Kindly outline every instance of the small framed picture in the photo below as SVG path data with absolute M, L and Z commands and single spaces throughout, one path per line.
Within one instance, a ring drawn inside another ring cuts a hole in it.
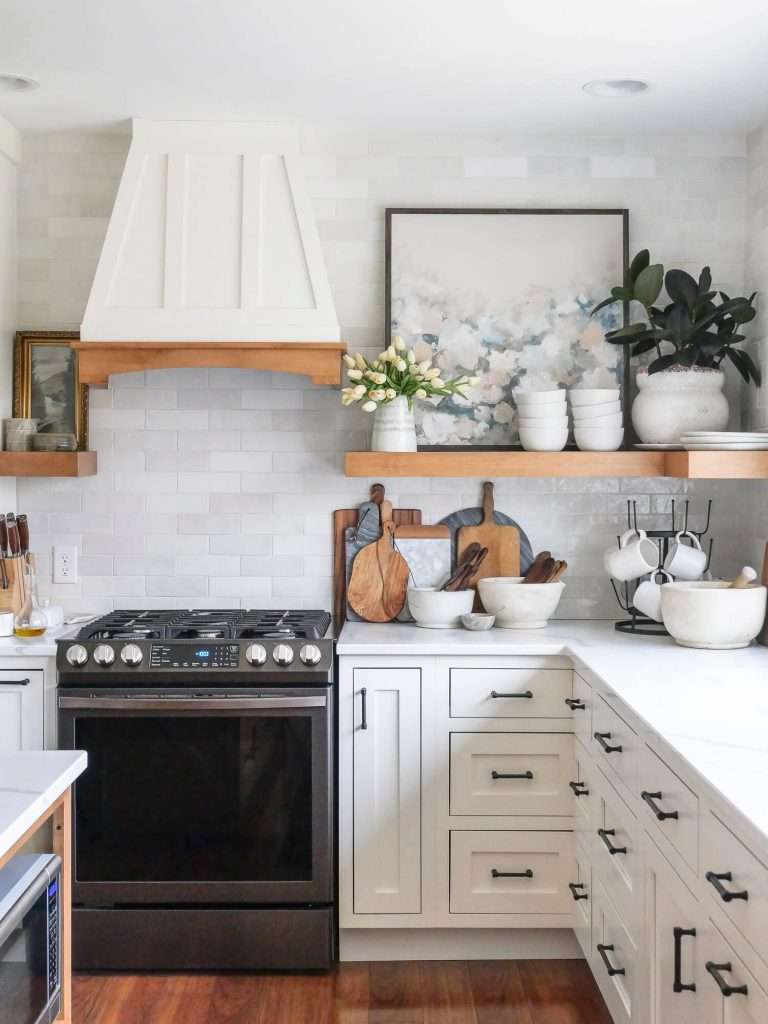
M 14 379 L 13 416 L 39 420 L 39 431 L 45 433 L 74 433 L 77 438 L 78 449 L 86 451 L 88 443 L 88 387 L 79 382 L 77 353 L 69 343 L 80 338 L 78 332 L 66 331 L 21 331 L 16 334 L 14 350 Z

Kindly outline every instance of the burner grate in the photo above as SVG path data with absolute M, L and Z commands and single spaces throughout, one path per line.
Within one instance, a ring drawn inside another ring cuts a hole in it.
M 198 640 L 275 638 L 288 639 L 322 639 L 331 625 L 330 613 L 320 610 L 296 610 L 188 609 L 184 610 L 117 610 L 107 614 L 83 627 L 78 634 L 79 640 L 111 640 L 200 639 Z

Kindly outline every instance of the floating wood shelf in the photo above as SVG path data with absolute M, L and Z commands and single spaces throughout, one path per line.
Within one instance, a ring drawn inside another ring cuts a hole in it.
M 80 477 L 97 475 L 97 453 L 93 451 L 61 452 L 18 452 L 0 451 L 0 476 L 29 477 Z
M 486 451 L 477 448 L 465 451 L 423 451 L 414 453 L 348 452 L 345 461 L 345 474 L 350 477 L 461 477 L 484 478 L 519 477 L 640 477 L 665 476 L 694 479 L 768 479 L 768 451 L 720 452 L 673 452 L 632 450 L 612 452 L 590 452 L 572 451 L 535 453 L 520 450 Z
M 347 350 L 344 342 L 140 342 L 73 341 L 70 346 L 78 352 L 79 379 L 81 383 L 105 387 L 111 374 L 158 369 L 199 367 L 210 368 L 238 368 L 290 373 L 309 376 L 315 384 L 338 386 L 341 380 L 341 354 Z

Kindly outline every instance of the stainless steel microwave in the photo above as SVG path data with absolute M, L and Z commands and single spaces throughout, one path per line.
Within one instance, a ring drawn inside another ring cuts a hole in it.
M 0 1024 L 51 1024 L 59 1013 L 61 997 L 60 968 L 60 884 L 61 859 L 51 854 L 34 855 L 18 854 L 0 872 Z

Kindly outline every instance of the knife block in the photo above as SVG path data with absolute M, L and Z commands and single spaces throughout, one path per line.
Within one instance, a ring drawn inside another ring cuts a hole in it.
M 15 614 L 19 612 L 23 606 L 25 597 L 24 586 L 24 559 L 20 557 L 6 557 L 5 562 L 6 572 L 8 579 L 8 586 L 5 590 L 0 586 L 0 611 L 9 611 Z

